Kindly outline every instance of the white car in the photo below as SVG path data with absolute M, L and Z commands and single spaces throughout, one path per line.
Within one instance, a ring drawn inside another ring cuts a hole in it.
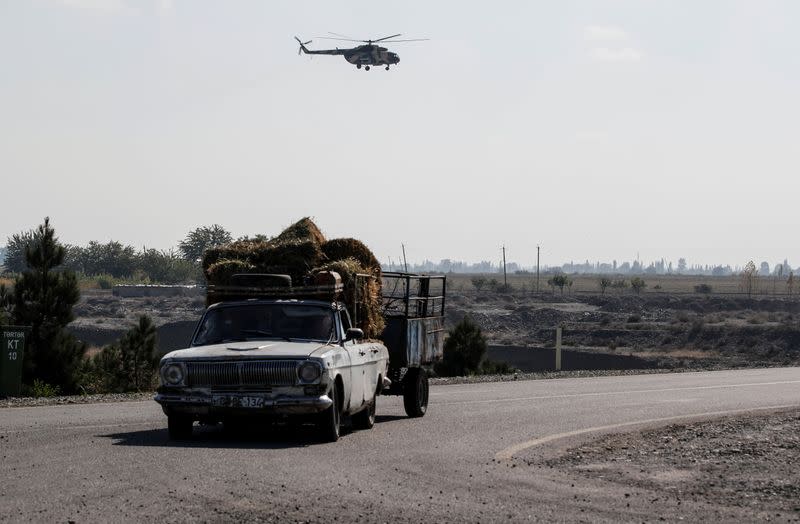
M 388 377 L 389 355 L 386 346 L 377 342 L 364 342 L 362 329 L 352 328 L 347 310 L 342 303 L 313 300 L 274 300 L 253 299 L 215 304 L 208 308 L 199 323 L 189 348 L 171 352 L 162 358 L 160 364 L 160 385 L 155 398 L 167 416 L 170 439 L 184 439 L 191 436 L 194 421 L 227 423 L 245 417 L 268 417 L 274 415 L 312 415 L 324 440 L 335 441 L 339 438 L 342 415 L 351 415 L 354 427 L 368 429 L 374 425 L 376 397 L 392 384 Z

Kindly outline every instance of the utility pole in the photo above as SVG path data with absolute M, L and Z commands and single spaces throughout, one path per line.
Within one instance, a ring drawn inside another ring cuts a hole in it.
M 401 243 L 403 258 L 404 265 L 405 269 L 405 272 L 408 273 L 408 269 L 405 250 L 404 244 Z
M 507 280 L 506 265 L 505 246 L 502 247 L 503 257 L 503 263 L 504 283 L 504 289 L 508 290 Z
M 537 243 L 537 256 L 536 277 L 536 292 L 539 293 L 539 286 L 540 264 L 540 247 Z

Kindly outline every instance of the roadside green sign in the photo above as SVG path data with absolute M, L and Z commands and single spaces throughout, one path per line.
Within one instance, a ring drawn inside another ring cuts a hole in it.
M 0 396 L 19 396 L 21 385 L 22 366 L 26 335 L 26 329 L 22 327 L 8 326 L 4 326 L 0 328 Z

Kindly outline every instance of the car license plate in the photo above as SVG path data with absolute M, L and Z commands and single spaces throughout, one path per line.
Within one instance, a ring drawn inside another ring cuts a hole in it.
M 248 408 L 256 409 L 265 407 L 264 406 L 265 399 L 263 397 L 223 395 L 217 395 L 212 397 L 212 404 L 216 407 Z

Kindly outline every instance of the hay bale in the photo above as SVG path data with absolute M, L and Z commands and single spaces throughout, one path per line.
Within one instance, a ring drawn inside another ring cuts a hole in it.
M 203 259 L 203 270 L 209 284 L 228 285 L 232 274 L 244 273 L 289 274 L 295 286 L 305 285 L 319 271 L 335 271 L 340 274 L 344 288 L 344 298 L 352 319 L 358 319 L 357 326 L 363 330 L 367 338 L 374 339 L 380 336 L 384 327 L 381 299 L 380 263 L 368 247 L 356 239 L 346 238 L 327 241 L 319 229 L 310 218 L 306 217 L 291 225 L 276 237 L 268 241 L 258 240 L 243 240 L 206 250 Z M 376 278 L 356 279 L 356 274 L 368 274 Z M 209 295 L 206 300 L 217 298 Z
M 382 314 L 381 293 L 381 283 L 379 278 L 363 279 L 356 279 L 356 274 L 374 274 L 369 268 L 365 267 L 357 260 L 352 257 L 339 260 L 331 261 L 315 269 L 314 272 L 325 271 L 336 271 L 341 277 L 344 288 L 343 296 L 352 320 L 358 319 L 355 326 L 363 330 L 367 339 L 377 339 L 382 334 L 384 327 L 384 319 Z
M 270 246 L 269 242 L 253 240 L 245 240 L 243 241 L 237 241 L 209 249 L 205 251 L 202 262 L 202 266 L 207 279 L 209 268 L 214 264 L 222 260 L 236 260 L 247 261 L 252 264 L 256 254 Z
M 234 274 L 241 273 L 249 273 L 254 272 L 256 266 L 244 260 L 232 259 L 223 259 L 210 265 L 205 271 L 206 277 L 209 283 L 220 285 L 225 285 L 230 283 L 230 279 Z
M 325 256 L 331 261 L 351 258 L 357 260 L 370 273 L 378 277 L 380 276 L 380 263 L 370 249 L 361 241 L 351 238 L 341 238 L 329 240 L 322 245 L 322 250 Z
M 288 227 L 271 241 L 275 244 L 301 242 L 313 242 L 320 246 L 327 241 L 321 231 L 309 217 L 304 217 Z
M 310 271 L 325 261 L 320 245 L 312 241 L 286 241 L 282 243 L 274 244 L 251 253 L 248 261 L 260 271 L 266 273 L 268 268 L 279 267 L 288 268 L 284 273 L 292 277 L 293 285 L 303 285 L 306 277 L 310 275 Z
M 288 274 L 292 277 L 294 285 L 302 285 L 312 269 L 324 262 L 325 258 L 319 245 L 314 241 L 285 241 L 280 243 L 259 241 L 240 241 L 207 250 L 203 259 L 204 274 L 210 283 L 218 283 L 212 275 L 211 268 L 223 261 L 239 261 L 250 266 L 249 270 L 240 272 L 275 273 Z

